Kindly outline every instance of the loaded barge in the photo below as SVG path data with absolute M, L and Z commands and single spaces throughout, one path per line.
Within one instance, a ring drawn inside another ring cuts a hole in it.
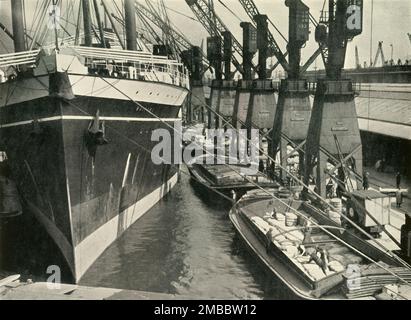
M 277 189 L 281 186 L 276 182 L 257 170 L 250 165 L 232 165 L 229 157 L 209 155 L 207 154 L 196 158 L 187 164 L 190 174 L 196 184 L 205 192 L 210 193 L 220 193 L 236 201 L 248 191 L 256 188 L 256 184 L 263 188 L 272 188 Z M 237 159 L 231 159 L 233 161 L 237 162 Z
M 316 208 L 309 202 L 297 200 L 291 198 L 275 199 L 266 195 L 251 192 L 236 203 L 230 212 L 229 217 L 237 233 L 251 251 L 273 275 L 284 283 L 295 298 L 308 300 L 327 299 L 411 299 L 410 286 L 406 283 L 411 280 L 411 270 L 402 264 L 394 257 L 382 251 L 355 234 L 345 229 L 331 218 Z

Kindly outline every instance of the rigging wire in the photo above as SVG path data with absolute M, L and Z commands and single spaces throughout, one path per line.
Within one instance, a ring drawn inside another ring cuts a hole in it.
M 200 21 L 194 18 L 176 10 L 166 6 L 167 10 L 169 10 L 175 13 L 185 17 L 193 21 L 200 23 Z
M 32 29 L 37 18 L 38 18 L 38 14 L 37 11 L 39 7 L 39 4 L 43 2 L 40 1 L 36 1 L 36 5 L 34 11 L 34 16 L 33 14 L 34 19 L 32 21 L 30 25 L 30 30 L 27 30 L 28 34 L 30 34 L 31 36 L 32 30 Z M 27 46 L 28 48 L 28 45 Z
M 1 38 L 0 36 L 0 43 L 4 48 L 7 53 L 11 53 L 10 52 L 8 48 L 5 44 Z
M 288 40 L 275 25 L 269 17 L 268 20 L 269 22 L 279 34 L 285 41 L 287 44 L 288 42 Z
M 163 40 L 161 38 L 155 30 L 142 14 L 138 12 L 137 14 L 140 19 L 141 23 L 142 23 L 144 28 L 140 27 L 139 29 L 147 34 L 144 35 L 144 37 L 148 40 L 150 37 L 154 40 L 152 41 L 153 43 L 162 44 L 160 45 L 164 44 Z
M 238 15 L 225 4 L 222 0 L 218 0 L 219 3 L 225 8 L 236 18 L 241 22 L 242 20 Z
M 76 29 L 74 43 L 76 45 L 78 45 L 80 41 L 80 34 L 81 26 L 82 8 L 82 2 L 83 1 L 79 0 L 79 4 L 78 9 Z
M 27 49 L 28 45 L 28 40 L 29 40 L 27 36 L 27 28 L 26 11 L 26 5 L 25 0 L 22 1 L 23 18 L 23 28 L 25 36 L 24 38 L 25 42 L 25 46 Z
M 47 25 L 48 24 L 44 24 L 47 14 L 47 10 L 50 4 L 51 0 L 46 0 L 38 22 L 38 28 L 36 28 L 35 35 L 33 36 L 33 40 L 30 47 L 30 50 L 32 50 L 36 40 L 39 39 L 38 43 L 43 44 L 44 40 L 47 36 L 50 30 L 49 29 Z M 43 25 L 43 31 L 41 30 Z

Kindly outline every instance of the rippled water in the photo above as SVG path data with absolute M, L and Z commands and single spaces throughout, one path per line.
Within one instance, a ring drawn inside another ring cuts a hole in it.
M 187 175 L 183 173 L 181 181 L 167 198 L 159 203 L 138 221 L 99 258 L 83 278 L 81 285 L 98 286 L 187 295 L 201 298 L 238 299 L 261 299 L 282 298 L 281 288 L 249 252 L 236 235 L 228 217 L 229 206 L 216 201 L 216 195 L 207 200 L 195 188 Z

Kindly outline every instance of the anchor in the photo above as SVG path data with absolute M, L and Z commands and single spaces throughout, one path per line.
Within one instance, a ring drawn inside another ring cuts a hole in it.
M 106 139 L 105 132 L 105 123 L 104 121 L 100 121 L 100 113 L 98 109 L 95 117 L 90 124 L 88 130 L 88 132 L 92 139 L 95 144 L 99 146 L 108 144 L 108 140 Z
M 85 135 L 86 144 L 89 154 L 93 157 L 95 157 L 97 151 L 97 147 L 100 146 L 106 145 L 110 142 L 106 139 L 105 128 L 105 122 L 100 120 L 100 113 L 98 109 L 96 115 L 90 123 L 87 131 Z

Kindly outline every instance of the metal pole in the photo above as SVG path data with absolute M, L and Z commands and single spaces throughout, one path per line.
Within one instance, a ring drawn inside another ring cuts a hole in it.
M 100 11 L 97 2 L 97 0 L 93 0 L 94 7 L 97 21 L 99 30 L 100 38 L 101 43 L 103 48 L 106 48 L 106 46 L 104 34 L 103 27 L 100 15 Z
M 109 12 L 105 2 L 106 1 L 102 0 L 102 4 L 105 12 L 105 15 L 109 20 L 112 28 L 117 37 L 122 48 L 125 49 L 124 43 L 121 36 L 120 35 L 115 25 L 115 20 L 114 22 L 113 18 Z
M 12 16 L 12 23 L 13 33 L 15 52 L 19 52 L 26 51 L 25 39 L 24 30 L 23 9 L 23 5 L 22 0 L 12 0 L 11 2 Z
M 370 44 L 370 67 L 373 67 L 373 59 L 372 61 L 373 51 L 373 18 L 374 0 L 371 0 L 371 27 Z
M 124 5 L 125 13 L 125 17 L 126 39 L 126 46 L 127 50 L 137 51 L 136 29 L 136 22 L 135 15 L 134 0 L 125 0 Z
M 83 23 L 85 42 L 85 46 L 87 46 L 91 47 L 92 45 L 92 28 L 91 24 L 90 7 L 89 0 L 82 0 L 83 10 Z

